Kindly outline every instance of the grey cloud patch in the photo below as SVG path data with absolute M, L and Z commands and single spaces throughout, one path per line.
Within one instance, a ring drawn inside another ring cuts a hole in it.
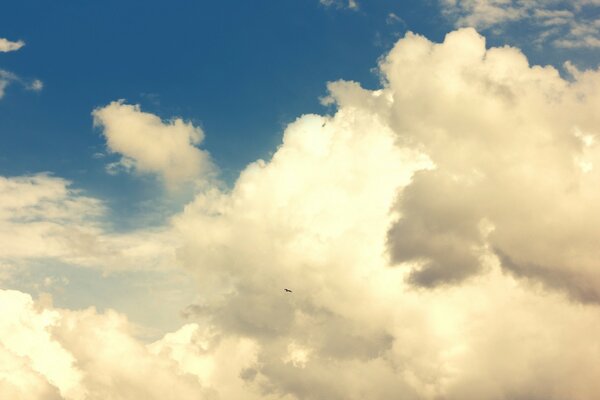
M 575 272 L 571 273 L 566 272 L 556 267 L 551 267 L 538 265 L 526 262 L 522 263 L 517 262 L 499 249 L 494 250 L 504 268 L 521 278 L 530 279 L 534 281 L 540 281 L 546 286 L 553 289 L 566 290 L 573 300 L 586 303 L 600 303 L 600 292 L 594 283 L 590 281 L 583 275 Z
M 409 281 L 418 286 L 431 287 L 444 283 L 457 283 L 481 270 L 477 249 L 483 246 L 483 238 L 478 227 L 479 221 L 478 213 L 476 209 L 477 203 L 472 201 L 473 195 L 468 185 L 454 184 L 438 171 L 425 171 L 415 174 L 412 184 L 403 192 L 398 207 L 402 217 L 390 230 L 388 240 L 392 261 L 396 263 L 415 262 L 422 265 L 411 272 Z

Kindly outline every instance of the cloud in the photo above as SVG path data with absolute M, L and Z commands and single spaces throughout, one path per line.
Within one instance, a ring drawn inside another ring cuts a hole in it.
M 576 298 L 592 301 L 600 300 L 600 283 L 595 272 L 598 247 L 593 238 L 599 234 L 594 216 L 600 215 L 596 205 L 600 194 L 594 187 L 600 154 L 595 139 L 600 122 L 593 111 L 600 100 L 596 91 L 600 79 L 598 73 L 590 72 L 570 83 L 562 79 L 553 67 L 530 67 L 522 54 L 514 48 L 486 49 L 484 39 L 471 30 L 463 30 L 448 35 L 443 44 L 433 44 L 418 36 L 410 36 L 399 42 L 381 65 L 393 102 L 389 108 L 390 122 L 402 142 L 420 146 L 436 166 L 434 170 L 419 172 L 398 201 L 398 210 L 403 216 L 389 232 L 393 259 L 397 262 L 414 261 L 422 266 L 412 275 L 416 283 L 430 285 L 460 280 L 482 270 L 482 257 L 491 250 L 510 262 L 503 263 L 507 269 L 556 285 L 557 281 Z
M 133 169 L 141 173 L 148 173 L 155 174 L 161 177 L 167 186 L 174 187 L 186 182 L 205 179 L 209 178 L 214 171 L 213 165 L 207 152 L 194 147 L 202 142 L 204 135 L 201 129 L 179 118 L 165 123 L 158 117 L 149 113 L 142 112 L 139 106 L 124 104 L 121 100 L 95 110 L 92 114 L 94 118 L 94 124 L 101 127 L 106 140 L 109 151 L 121 154 L 122 158 L 120 164 L 127 169 Z M 111 170 L 116 170 L 114 165 Z
M 19 49 L 25 45 L 25 43 L 24 42 L 20 40 L 15 42 L 8 40 L 4 38 L 0 38 L 0 52 L 10 52 L 19 50 Z
M 43 81 L 36 79 L 29 83 L 12 72 L 0 69 L 0 99 L 4 96 L 6 88 L 13 82 L 21 85 L 25 87 L 26 89 L 38 92 L 43 89 Z
M 0 377 L 0 393 L 8 394 L 25 399 L 63 399 L 67 400 L 108 398 L 117 399 L 143 398 L 152 399 L 178 398 L 183 399 L 211 398 L 203 395 L 204 391 L 197 378 L 179 370 L 176 363 L 171 358 L 153 354 L 147 347 L 132 336 L 132 328 L 124 317 L 112 311 L 101 314 L 92 309 L 77 311 L 62 310 L 34 303 L 28 295 L 20 292 L 1 290 L 0 294 L 3 316 L 0 326 L 0 352 L 3 356 Z
M 495 33 L 508 33 L 515 22 L 521 27 L 526 26 L 529 31 L 533 32 L 533 42 L 539 44 L 552 43 L 555 47 L 564 48 L 594 48 L 600 46 L 600 28 L 597 21 L 592 16 L 596 13 L 599 2 L 595 1 L 567 1 L 555 0 L 547 1 L 535 0 L 531 1 L 511 0 L 440 0 L 440 5 L 443 13 L 459 27 L 473 27 Z M 532 34 L 525 31 L 525 35 Z
M 248 393 L 248 382 L 242 377 L 244 370 L 256 363 L 257 345 L 251 340 L 220 336 L 206 326 L 189 324 L 147 345 L 135 337 L 136 327 L 129 323 L 126 317 L 110 309 L 101 314 L 94 309 L 70 310 L 56 308 L 49 304 L 34 300 L 27 294 L 12 290 L 0 290 L 0 307 L 3 317 L 0 323 L 0 393 L 11 398 L 33 400 L 44 399 L 61 400 L 114 399 L 118 400 L 141 399 L 225 399 L 274 400 L 282 397 Z
M 43 82 L 41 80 L 37 79 L 34 79 L 27 87 L 28 89 L 37 92 L 42 90 L 44 86 Z
M 0 69 L 0 100 L 4 95 L 6 87 L 13 82 L 19 83 L 29 90 L 37 91 L 41 91 L 43 87 L 43 82 L 38 79 L 28 82 L 12 72 Z M 0 38 L 0 53 L 17 51 L 26 44 L 22 41 L 13 42 L 4 38 Z
M 374 91 L 361 88 L 357 82 L 331 82 L 325 101 L 338 106 L 334 116 L 303 115 L 286 128 L 281 145 L 270 161 L 257 161 L 246 168 L 230 191 L 214 190 L 201 194 L 173 220 L 185 243 L 178 253 L 179 263 L 196 275 L 202 299 L 186 312 L 224 335 L 251 339 L 257 346 L 256 363 L 242 375 L 265 394 L 279 394 L 301 399 L 375 399 L 588 398 L 599 389 L 595 376 L 598 340 L 593 333 L 600 322 L 597 301 L 600 287 L 594 263 L 598 258 L 598 205 L 596 140 L 599 72 L 587 71 L 568 83 L 551 67 L 530 66 L 521 51 L 509 47 L 486 49 L 485 40 L 470 28 L 451 33 L 437 45 L 420 36 L 408 34 L 381 61 L 382 88 Z
M 0 249 L 0 263 L 25 265 L 37 260 L 53 260 L 84 267 L 91 267 L 104 270 L 169 269 L 174 263 L 174 254 L 177 241 L 176 236 L 166 228 L 140 230 L 124 233 L 112 232 L 106 228 L 107 211 L 103 202 L 97 199 L 89 197 L 70 187 L 70 181 L 44 174 L 0 178 L 0 241 L 5 244 Z
M 232 188 L 208 187 L 174 217 L 163 238 L 177 239 L 177 262 L 197 280 L 199 299 L 184 311 L 190 323 L 150 344 L 141 342 L 124 316 L 112 311 L 60 309 L 16 291 L 1 291 L 0 355 L 11 374 L 0 375 L 0 387 L 10 395 L 25 393 L 66 399 L 203 398 L 264 400 L 361 399 L 590 399 L 600 391 L 599 284 L 595 266 L 598 255 L 598 142 L 600 72 L 572 70 L 573 81 L 564 81 L 553 67 L 530 66 L 520 50 L 509 47 L 487 49 L 483 38 L 470 28 L 449 33 L 441 44 L 410 33 L 380 60 L 381 89 L 368 91 L 355 82 L 330 82 L 325 102 L 335 107 L 332 115 L 303 115 L 286 127 L 281 144 L 270 160 L 258 160 L 244 169 Z M 96 201 L 71 190 L 65 180 L 41 176 L 36 178 L 6 178 L 5 186 L 19 188 L 21 195 L 6 195 L 3 218 L 10 223 L 44 220 L 88 223 L 96 215 L 86 209 Z M 171 128 L 156 117 L 119 103 L 113 103 L 154 126 Z
M 18 77 L 14 74 L 8 71 L 7 71 L 0 69 L 0 99 L 4 96 L 6 88 L 10 83 L 16 80 L 18 80 Z
M 358 10 L 359 8 L 359 3 L 355 0 L 319 0 L 320 4 L 325 5 L 323 6 L 329 7 L 334 6 L 340 8 L 347 8 L 353 10 Z

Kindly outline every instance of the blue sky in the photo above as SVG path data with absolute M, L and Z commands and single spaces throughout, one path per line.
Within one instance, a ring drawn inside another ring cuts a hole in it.
M 254 159 L 266 156 L 278 142 L 282 127 L 303 113 L 323 111 L 317 98 L 325 94 L 325 82 L 339 79 L 356 80 L 374 88 L 379 78 L 370 71 L 382 53 L 405 28 L 400 24 L 385 25 L 386 15 L 397 8 L 385 1 L 361 11 L 327 8 L 315 2 L 208 2 L 178 1 L 167 4 L 157 1 L 145 2 L 144 6 L 120 1 L 47 3 L 42 1 L 14 3 L 2 16 L 3 35 L 23 40 L 28 44 L 19 53 L 3 54 L 2 67 L 26 77 L 43 79 L 45 90 L 37 96 L 15 88 L 8 93 L 12 101 L 2 103 L 3 131 L 12 135 L 7 153 L 16 156 L 1 167 L 8 173 L 50 169 L 62 175 L 84 166 L 93 179 L 101 179 L 102 166 L 90 160 L 92 154 L 103 149 L 103 140 L 91 127 L 90 110 L 116 99 L 125 99 L 166 117 L 181 116 L 202 125 L 207 134 L 206 146 L 224 169 L 238 171 Z M 436 20 L 422 21 L 414 27 L 439 38 L 449 27 L 439 29 L 440 15 Z M 406 2 L 405 8 L 417 15 L 424 10 L 412 11 L 419 2 Z M 31 145 L 40 150 L 34 157 Z
M 596 0 L 392 0 L 122 1 L 21 1 L 0 5 L 0 309 L 0 358 L 13 373 L 0 382 L 0 398 L 64 399 L 217 398 L 227 400 L 386 399 L 589 398 L 597 393 L 598 328 L 600 324 L 599 230 L 600 94 L 600 2 Z
M 108 176 L 105 171 L 106 159 L 96 159 L 92 156 L 105 150 L 103 138 L 92 126 L 91 111 L 116 99 L 125 99 L 165 118 L 178 116 L 200 125 L 206 133 L 205 145 L 219 166 L 225 181 L 232 182 L 243 167 L 255 159 L 269 157 L 278 144 L 284 126 L 302 114 L 324 111 L 318 99 L 326 93 L 325 82 L 341 79 L 360 81 L 367 87 L 377 87 L 379 78 L 372 70 L 378 58 L 407 27 L 439 39 L 452 27 L 435 9 L 418 1 L 397 3 L 386 1 L 373 2 L 356 11 L 312 2 L 282 1 L 239 2 L 149 1 L 141 7 L 135 2 L 110 1 L 101 3 L 26 1 L 6 5 L 0 19 L 4 37 L 26 41 L 27 45 L 20 52 L 1 54 L 1 67 L 27 79 L 40 79 L 45 83 L 42 93 L 32 93 L 17 85 L 8 89 L 7 100 L 0 104 L 0 129 L 5 138 L 0 170 L 5 176 L 46 171 L 71 179 L 76 186 L 115 202 L 114 213 L 129 207 L 131 198 L 138 202 L 153 196 L 156 184 L 124 176 Z M 391 11 L 403 16 L 404 21 L 386 21 Z
M 315 1 L 202 2 L 194 1 L 147 1 L 142 7 L 134 2 L 108 1 L 102 3 L 26 1 L 5 5 L 0 20 L 4 37 L 26 41 L 27 45 L 19 52 L 2 54 L 1 66 L 26 80 L 41 79 L 45 89 L 39 93 L 31 93 L 18 86 L 8 89 L 7 100 L 0 104 L 0 128 L 5 138 L 0 168 L 4 175 L 49 171 L 71 179 L 87 190 L 111 196 L 110 187 L 114 185 L 132 197 L 145 190 L 138 182 L 105 175 L 104 160 L 93 159 L 92 154 L 105 151 L 102 137 L 92 127 L 89 111 L 116 99 L 124 99 L 166 118 L 179 116 L 199 124 L 207 134 L 204 146 L 211 152 L 227 181 L 232 182 L 243 167 L 255 159 L 268 157 L 278 144 L 282 129 L 301 114 L 325 111 L 318 101 L 325 93 L 325 82 L 341 79 L 358 81 L 367 88 L 377 88 L 380 78 L 373 72 L 378 58 L 408 29 L 439 41 L 457 22 L 444 14 L 436 2 L 411 1 L 399 2 L 377 0 L 360 5 L 358 11 L 339 5 L 326 6 Z M 571 55 L 576 63 L 588 67 L 597 62 L 596 54 L 586 50 L 558 51 L 549 44 L 534 49 L 519 38 L 519 32 L 540 29 L 520 23 L 499 35 L 489 34 L 490 45 L 507 43 L 521 45 L 534 63 L 561 65 Z M 597 9 L 585 13 L 592 19 Z

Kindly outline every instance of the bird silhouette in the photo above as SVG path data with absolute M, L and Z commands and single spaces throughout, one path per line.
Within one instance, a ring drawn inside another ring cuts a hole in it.
M 284 287 L 284 291 L 287 292 L 292 293 L 292 290 L 285 288 Z

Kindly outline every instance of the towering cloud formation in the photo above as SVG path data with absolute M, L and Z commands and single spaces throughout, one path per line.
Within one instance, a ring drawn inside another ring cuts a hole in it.
M 529 67 L 524 56 L 515 49 L 505 48 L 486 50 L 484 40 L 471 29 L 449 34 L 442 45 L 434 45 L 423 38 L 412 36 L 400 41 L 382 65 L 392 101 L 388 110 L 390 122 L 402 144 L 423 149 L 436 165 L 435 169 L 418 173 L 410 186 L 399 199 L 398 207 L 403 216 L 390 231 L 390 242 L 394 261 L 418 261 L 421 266 L 412 276 L 415 283 L 427 286 L 460 280 L 482 270 L 485 253 L 494 253 L 500 257 L 504 267 L 520 275 L 539 279 L 550 285 L 563 287 L 580 300 L 600 301 L 600 278 L 596 264 L 599 254 L 600 193 L 593 184 L 599 179 L 598 165 L 600 153 L 595 142 L 600 124 L 600 118 L 593 110 L 600 106 L 599 79 L 596 73 L 581 74 L 573 84 L 563 80 L 553 68 Z
M 574 72 L 573 82 L 565 81 L 552 67 L 531 67 L 517 48 L 486 49 L 484 39 L 470 28 L 450 33 L 440 45 L 410 33 L 381 60 L 382 89 L 371 92 L 350 81 L 329 84 L 330 95 L 325 101 L 338 106 L 334 116 L 303 115 L 286 128 L 282 144 L 269 161 L 258 160 L 243 171 L 231 191 L 213 189 L 202 193 L 172 220 L 172 232 L 183 239 L 177 253 L 178 262 L 198 279 L 200 301 L 184 311 L 194 322 L 146 347 L 134 338 L 124 318 L 113 312 L 67 311 L 37 304 L 18 292 L 0 292 L 0 304 L 11 304 L 0 324 L 1 361 L 17 373 L 0 384 L 9 394 L 32 393 L 39 398 L 162 398 L 387 400 L 392 399 L 591 399 L 600 391 L 600 337 L 600 281 L 594 262 L 598 259 L 599 209 L 597 130 L 600 126 L 600 72 Z M 149 137 L 161 143 L 168 130 L 177 128 L 187 153 L 192 127 L 183 123 L 166 124 L 134 107 L 116 103 L 94 113 L 105 130 L 109 146 L 149 171 L 163 173 L 171 164 L 156 162 L 178 146 L 142 147 Z M 59 371 L 48 368 L 47 353 L 59 360 Z M 27 336 L 38 345 L 27 347 L 17 338 Z M 124 139 L 130 131 L 134 144 Z
M 168 186 L 175 186 L 184 182 L 205 177 L 212 172 L 212 165 L 208 153 L 195 147 L 202 141 L 204 135 L 201 129 L 178 118 L 166 123 L 153 114 L 142 112 L 138 106 L 127 105 L 119 101 L 93 111 L 94 123 L 102 127 L 109 150 L 123 156 L 121 163 L 127 166 L 132 166 L 138 171 L 144 173 L 153 173 L 159 175 Z
M 598 72 L 580 73 L 572 84 L 562 79 L 554 68 L 530 67 L 520 51 L 510 48 L 486 49 L 484 39 L 471 28 L 449 34 L 441 45 L 409 33 L 381 62 L 383 89 L 370 92 L 351 82 L 331 83 L 329 101 L 339 108 L 334 117 L 303 116 L 287 128 L 282 145 L 269 163 L 258 162 L 245 169 L 231 193 L 212 192 L 198 197 L 174 222 L 188 242 L 179 253 L 180 260 L 198 276 L 204 301 L 189 309 L 202 320 L 231 335 L 254 338 L 259 343 L 258 361 L 246 378 L 263 391 L 294 395 L 298 399 L 481 398 L 587 398 L 599 388 L 592 377 L 599 372 L 593 361 L 599 341 L 586 326 L 598 326 L 600 313 L 596 305 L 581 306 L 565 297 L 594 303 L 600 291 L 594 260 L 598 258 L 598 230 L 597 149 L 593 143 L 598 125 Z M 541 291 L 538 282 L 561 291 Z M 282 287 L 293 287 L 293 295 L 283 296 Z

